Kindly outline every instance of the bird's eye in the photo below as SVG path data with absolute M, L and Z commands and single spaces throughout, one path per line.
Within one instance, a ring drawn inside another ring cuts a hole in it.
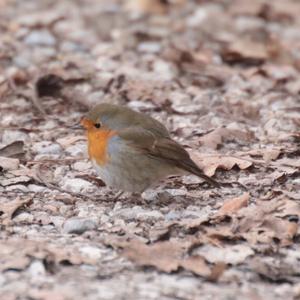
M 99 129 L 101 127 L 101 123 L 96 123 L 94 124 L 95 128 Z

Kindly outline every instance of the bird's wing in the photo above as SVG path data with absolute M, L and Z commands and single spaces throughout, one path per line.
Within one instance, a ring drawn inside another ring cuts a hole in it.
M 220 186 L 217 182 L 205 175 L 202 171 L 194 162 L 190 157 L 187 151 L 178 143 L 170 138 L 163 138 L 155 136 L 152 132 L 143 128 L 135 127 L 131 127 L 125 129 L 118 132 L 118 136 L 129 144 L 133 147 L 147 155 L 157 159 L 161 159 L 180 169 L 187 171 L 200 177 L 211 183 L 216 186 Z

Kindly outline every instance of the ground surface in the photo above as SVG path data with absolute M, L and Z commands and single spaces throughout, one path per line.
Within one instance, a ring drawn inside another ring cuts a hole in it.
M 300 215 L 300 155 L 299 146 L 300 106 L 299 102 L 300 82 L 300 3 L 296 1 L 237 1 L 188 1 L 182 0 L 166 1 L 146 0 L 124 1 L 75 0 L 71 1 L 27 1 L 0 0 L 0 225 L 0 299 L 9 299 L 292 299 L 300 297 L 300 237 L 298 233 L 298 219 Z M 98 179 L 87 158 L 84 130 L 71 129 L 92 106 L 102 101 L 122 104 L 144 112 L 164 122 L 174 138 L 184 144 L 205 172 L 225 185 L 217 190 L 193 176 L 171 178 L 143 195 L 143 200 L 126 195 L 117 201 L 113 200 L 115 194 Z

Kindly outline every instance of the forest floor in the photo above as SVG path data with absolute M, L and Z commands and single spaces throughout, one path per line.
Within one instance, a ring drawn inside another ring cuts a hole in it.
M 60 1 L 56 0 L 0 0 L 0 273 L 0 298 L 11 300 L 23 299 L 46 300 L 93 299 L 244 299 L 248 300 L 300 299 L 300 235 L 298 230 L 300 213 L 300 32 L 300 1 L 284 0 L 213 0 L 178 0 L 170 1 L 148 0 L 109 1 L 89 0 Z M 74 127 L 90 108 L 103 101 L 127 106 L 152 116 L 167 125 L 173 138 L 183 144 L 206 174 L 223 183 L 221 189 L 213 188 L 195 176 L 172 177 L 145 192 L 140 200 L 125 194 L 115 202 L 113 192 L 98 178 L 87 157 L 85 132 Z

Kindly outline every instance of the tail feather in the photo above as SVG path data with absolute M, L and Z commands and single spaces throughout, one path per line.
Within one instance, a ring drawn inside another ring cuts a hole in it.
M 203 173 L 203 172 L 191 159 L 188 163 L 184 163 L 184 166 L 181 166 L 182 168 L 191 173 L 203 179 L 208 182 L 214 186 L 219 188 L 220 186 L 220 184 L 216 181 Z

